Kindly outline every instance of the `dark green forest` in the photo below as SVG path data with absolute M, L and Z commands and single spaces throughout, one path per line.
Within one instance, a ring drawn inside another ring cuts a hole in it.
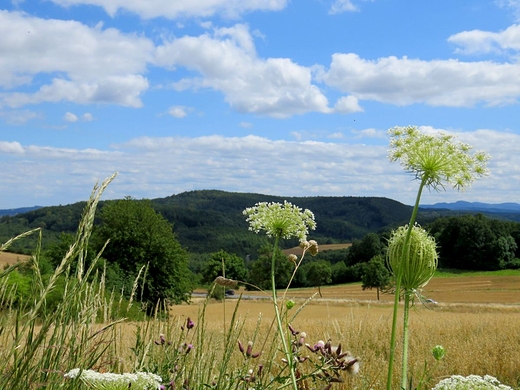
M 205 190 L 187 192 L 160 199 L 146 200 L 126 199 L 100 202 L 96 217 L 91 245 L 92 256 L 102 250 L 106 240 L 110 240 L 102 255 L 107 276 L 107 287 L 129 293 L 134 279 L 140 273 L 148 273 L 146 285 L 139 286 L 141 296 L 150 303 L 169 297 L 177 301 L 189 300 L 189 292 L 195 287 L 209 283 L 224 270 L 228 275 L 263 288 L 269 285 L 264 279 L 269 273 L 272 245 L 265 235 L 250 232 L 242 211 L 258 202 L 282 202 L 286 200 L 304 209 L 310 209 L 315 215 L 317 229 L 308 236 L 321 244 L 352 243 L 351 247 L 343 250 L 321 251 L 316 257 L 306 256 L 293 281 L 293 286 L 315 286 L 363 281 L 363 288 L 384 289 L 389 279 L 379 273 L 385 254 L 386 242 L 391 230 L 407 222 L 413 208 L 387 198 L 363 197 L 280 197 L 257 194 Z M 428 209 L 420 211 L 418 220 L 436 239 L 440 256 L 440 267 L 468 270 L 491 270 L 520 267 L 520 223 L 515 220 L 519 216 L 510 214 L 492 214 L 488 215 Z M 1 243 L 29 229 L 42 228 L 42 258 L 51 270 L 65 253 L 77 228 L 85 203 L 81 202 L 70 205 L 49 207 L 0 218 L 0 237 Z M 16 242 L 10 251 L 31 254 L 38 245 L 37 234 Z M 281 252 L 276 254 L 278 266 L 277 280 L 281 283 L 290 279 L 291 265 Z M 298 242 L 289 240 L 282 243 L 285 248 L 296 246 Z
M 222 250 L 242 255 L 254 255 L 265 239 L 248 231 L 248 226 L 242 213 L 245 208 L 250 207 L 259 202 L 282 202 L 286 200 L 302 208 L 310 209 L 315 214 L 317 229 L 312 232 L 312 238 L 323 244 L 330 243 L 344 243 L 361 238 L 367 234 L 396 226 L 407 221 L 411 212 L 411 207 L 387 198 L 363 197 L 283 197 L 245 193 L 234 193 L 212 190 L 202 190 L 183 193 L 164 198 L 150 200 L 151 206 L 173 225 L 174 232 L 182 246 L 191 253 L 210 253 Z M 85 202 L 79 202 L 71 205 L 46 207 L 13 216 L 0 217 L 0 240 L 5 241 L 15 235 L 32 228 L 40 227 L 44 229 L 44 245 L 58 241 L 61 233 L 74 233 L 81 215 Z M 11 250 L 16 252 L 25 253 L 34 249 L 36 243 L 29 241 L 21 242 Z M 283 242 L 285 247 L 297 246 L 296 241 Z M 422 214 L 425 219 L 437 212 L 429 211 Z M 99 214 L 109 201 L 99 203 Z M 95 222 L 99 224 L 99 216 Z

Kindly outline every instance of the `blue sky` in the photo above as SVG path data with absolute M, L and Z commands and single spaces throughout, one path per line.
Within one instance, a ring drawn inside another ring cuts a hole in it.
M 453 191 L 424 193 L 423 204 L 461 200 L 495 203 L 520 201 L 520 0 L 439 0 L 435 1 L 389 0 L 13 0 L 0 7 L 0 161 L 3 169 L 0 184 L 0 209 L 39 205 L 67 204 L 87 199 L 94 184 L 115 172 L 120 172 L 105 194 L 105 200 L 124 197 L 157 198 L 195 189 L 213 189 L 291 196 L 385 196 L 412 205 L 418 184 L 396 164 L 388 161 L 388 129 L 396 126 L 417 125 L 425 132 L 445 132 L 491 155 L 489 176 L 478 181 L 464 193 Z

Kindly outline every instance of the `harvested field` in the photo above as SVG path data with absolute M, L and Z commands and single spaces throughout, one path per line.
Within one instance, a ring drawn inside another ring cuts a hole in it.
M 349 243 L 345 243 L 343 244 L 321 244 L 319 245 L 319 249 L 321 252 L 329 250 L 335 250 L 347 248 L 351 246 L 353 244 Z M 294 254 L 301 257 L 303 250 L 298 246 L 295 247 L 287 249 L 284 249 L 282 252 L 286 254 L 286 255 L 290 254 Z
M 7 252 L 0 252 L 0 268 L 2 268 L 7 265 L 12 265 L 20 261 L 24 261 L 31 257 L 27 255 L 18 254 Z
M 416 305 L 410 316 L 411 337 L 409 374 L 416 380 L 423 374 L 425 362 L 432 369 L 431 378 L 427 383 L 430 387 L 439 380 L 453 374 L 466 375 L 492 375 L 514 388 L 520 388 L 520 374 L 518 370 L 520 334 L 520 276 L 479 276 L 441 277 L 435 278 L 428 284 L 425 295 L 438 301 L 438 304 Z M 362 362 L 360 374 L 355 377 L 347 377 L 345 383 L 334 388 L 338 390 L 357 388 L 362 389 L 383 389 L 385 384 L 389 337 L 391 325 L 393 295 L 381 295 L 381 301 L 376 301 L 376 291 L 363 291 L 358 283 L 322 288 L 323 299 L 317 296 L 302 309 L 291 323 L 296 329 L 306 332 L 311 343 L 319 339 L 340 342 L 356 356 L 360 357 Z M 237 306 L 237 299 L 232 298 L 222 302 L 211 302 L 206 306 L 205 319 L 207 330 L 223 334 L 235 310 L 240 323 L 244 324 L 244 339 L 253 335 L 258 326 L 262 348 L 274 317 L 274 311 L 270 302 L 264 299 L 245 299 Z M 198 322 L 204 299 L 198 299 L 194 304 L 173 306 L 171 312 L 177 318 L 190 317 Z M 288 315 L 294 315 L 308 297 L 315 293 L 318 289 L 294 289 L 286 296 L 297 299 L 297 304 Z M 430 348 L 439 343 L 447 349 L 447 357 L 435 367 Z M 474 356 L 481 356 L 484 350 L 486 355 L 485 364 Z

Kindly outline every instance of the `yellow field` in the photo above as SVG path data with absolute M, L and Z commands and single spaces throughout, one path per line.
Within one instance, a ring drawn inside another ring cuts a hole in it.
M 353 244 L 349 243 L 343 244 L 320 244 L 319 247 L 320 252 L 321 252 L 329 250 L 334 250 L 347 248 L 351 246 Z M 294 254 L 301 257 L 303 250 L 298 246 L 295 247 L 287 249 L 284 249 L 282 252 L 286 254 L 286 255 L 290 254 Z
M 435 305 L 417 305 L 410 318 L 411 335 L 409 364 L 410 372 L 416 383 L 424 371 L 425 362 L 431 370 L 431 386 L 444 377 L 455 374 L 466 375 L 492 375 L 514 388 L 520 388 L 520 276 L 434 278 L 427 287 L 426 295 L 440 302 Z M 307 333 L 309 345 L 321 339 L 340 343 L 361 359 L 362 365 L 359 376 L 348 378 L 345 384 L 332 387 L 336 389 L 381 389 L 385 387 L 392 312 L 392 296 L 382 294 L 380 302 L 375 301 L 376 291 L 362 291 L 360 284 L 322 288 L 323 298 L 315 298 L 305 306 L 292 322 L 294 327 Z M 255 327 L 260 322 L 261 333 L 266 334 L 274 316 L 273 308 L 268 300 L 244 300 L 237 305 L 237 299 L 228 299 L 223 303 L 213 302 L 206 307 L 205 321 L 209 330 L 221 334 L 236 308 L 237 314 L 244 325 L 244 334 L 252 337 Z M 190 317 L 196 319 L 201 308 L 203 299 L 190 305 L 172 306 L 172 313 L 178 318 Z M 290 313 L 295 313 L 297 309 L 316 289 L 291 290 L 287 297 L 296 299 L 298 304 Z M 437 367 L 430 351 L 437 344 L 443 345 L 448 352 L 445 358 Z
M 7 265 L 12 265 L 20 261 L 24 261 L 28 259 L 30 256 L 18 254 L 7 252 L 0 252 L 0 268 L 2 268 Z
M 431 279 L 423 294 L 439 302 L 434 305 L 417 304 L 410 317 L 410 340 L 409 373 L 416 386 L 426 364 L 430 377 L 427 383 L 430 388 L 441 379 L 454 374 L 465 375 L 492 375 L 513 388 L 520 390 L 520 276 L 476 276 Z M 307 342 L 312 345 L 319 340 L 331 340 L 335 343 L 340 343 L 361 360 L 360 374 L 353 377 L 345 376 L 346 383 L 333 385 L 333 390 L 360 389 L 380 390 L 385 387 L 389 350 L 393 296 L 383 294 L 380 301 L 376 301 L 376 290 L 363 291 L 360 284 L 322 287 L 322 298 L 315 296 L 310 302 L 306 300 L 317 292 L 316 288 L 290 290 L 286 298 L 296 300 L 297 304 L 288 314 L 292 316 L 302 309 L 290 322 L 295 328 L 307 334 Z M 274 316 L 273 308 L 267 299 L 244 299 L 237 305 L 238 299 L 228 299 L 224 302 L 210 302 L 205 309 L 205 333 L 212 342 L 212 346 L 219 354 L 235 308 L 239 324 L 243 326 L 239 338 L 244 343 L 255 338 L 254 350 L 266 351 L 275 340 L 271 326 Z M 190 317 L 200 326 L 204 299 L 194 299 L 191 305 L 178 305 L 171 308 L 172 318 L 168 321 L 156 321 L 147 331 L 147 339 L 157 339 L 160 333 L 174 332 L 179 329 L 178 322 Z M 135 343 L 136 329 L 144 324 L 122 323 L 113 328 L 113 339 L 117 348 L 116 355 L 122 370 L 132 370 L 134 358 L 131 349 Z M 445 359 L 436 365 L 430 350 L 437 344 L 443 345 L 447 351 Z M 0 253 L 0 266 L 22 260 L 27 256 Z M 257 361 L 262 365 L 270 355 L 265 352 Z M 240 364 L 241 355 L 237 350 L 232 359 Z M 399 372 L 400 357 L 397 355 L 395 371 Z M 393 380 L 399 381 L 397 373 Z M 402 346 L 398 345 L 398 355 Z

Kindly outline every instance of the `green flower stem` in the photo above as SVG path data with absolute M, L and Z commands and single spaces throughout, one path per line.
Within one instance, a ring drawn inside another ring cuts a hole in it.
M 297 382 L 294 370 L 294 362 L 285 337 L 285 333 L 278 305 L 277 298 L 275 278 L 275 273 L 276 251 L 279 242 L 280 236 L 276 234 L 273 250 L 271 265 L 271 276 L 272 292 L 274 309 L 278 327 L 278 331 L 281 339 L 283 348 L 287 362 L 290 373 L 292 385 L 294 390 L 298 390 Z
M 403 346 L 402 367 L 401 388 L 406 389 L 407 379 L 408 354 L 409 336 L 409 316 L 411 295 L 412 291 L 404 291 L 404 305 L 403 338 Z
M 402 275 L 403 267 L 399 267 L 399 271 L 396 278 L 396 288 L 394 302 L 390 348 L 389 364 L 388 368 L 387 385 L 387 390 L 392 390 L 392 382 L 393 366 L 395 354 L 396 339 L 397 321 Z M 421 181 L 412 213 L 409 224 L 401 258 L 401 262 L 407 261 L 409 257 L 409 243 L 412 229 L 417 217 L 420 201 L 423 189 L 427 182 L 428 178 L 424 176 Z M 403 371 L 407 369 L 407 367 L 403 367 Z M 403 326 L 408 327 L 407 323 Z

